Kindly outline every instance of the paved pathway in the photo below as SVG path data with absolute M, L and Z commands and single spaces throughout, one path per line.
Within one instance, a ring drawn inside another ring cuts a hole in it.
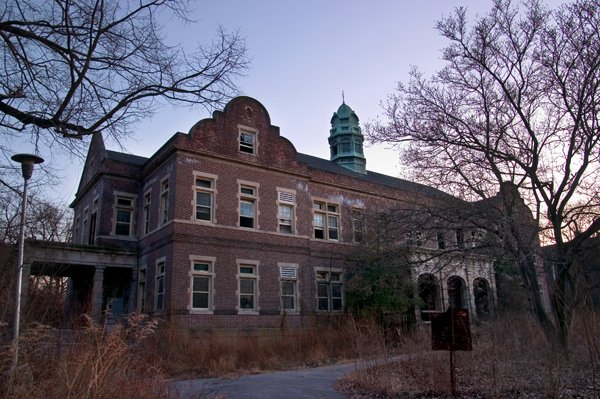
M 214 398 L 241 399 L 297 399 L 307 398 L 340 399 L 347 398 L 343 394 L 335 390 L 334 386 L 337 380 L 347 373 L 356 370 L 357 364 L 350 363 L 307 369 L 264 373 L 260 374 L 248 375 L 233 379 L 202 379 L 187 381 L 180 381 L 173 384 L 174 390 L 180 394 L 179 398 L 183 399 Z

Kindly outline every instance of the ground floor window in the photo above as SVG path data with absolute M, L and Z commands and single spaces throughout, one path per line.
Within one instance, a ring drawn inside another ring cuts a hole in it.
M 238 270 L 239 290 L 238 301 L 239 311 L 254 311 L 258 310 L 257 291 L 258 265 L 245 263 L 239 263 Z
M 341 272 L 318 271 L 316 272 L 317 284 L 317 310 L 322 311 L 339 311 L 343 310 L 343 289 L 342 276 Z
M 156 266 L 156 270 L 155 301 L 155 311 L 159 312 L 164 310 L 164 305 L 165 283 L 165 260 L 158 260 Z
M 214 260 L 198 259 L 191 258 L 191 306 L 192 310 L 208 310 L 212 309 L 213 303 L 213 294 Z
M 288 311 L 298 311 L 298 299 L 297 276 L 298 264 L 279 264 L 281 287 L 281 305 L 283 310 Z

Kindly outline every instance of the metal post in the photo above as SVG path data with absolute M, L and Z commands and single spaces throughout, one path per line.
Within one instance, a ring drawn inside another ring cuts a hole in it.
M 44 161 L 41 157 L 29 154 L 18 154 L 11 157 L 12 160 L 21 163 L 22 173 L 24 180 L 24 184 L 22 200 L 20 232 L 19 238 L 17 266 L 15 282 L 14 312 L 13 315 L 12 338 L 13 355 L 11 371 L 15 371 L 18 363 L 18 348 L 20 317 L 22 278 L 24 257 L 24 246 L 25 228 L 27 204 L 28 181 L 32 176 L 34 164 L 40 163 Z

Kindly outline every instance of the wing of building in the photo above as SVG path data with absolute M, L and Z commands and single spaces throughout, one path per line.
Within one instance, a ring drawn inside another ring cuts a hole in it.
M 345 103 L 332 116 L 329 140 L 331 160 L 298 153 L 292 143 L 280 134 L 263 105 L 250 97 L 237 97 L 210 118 L 199 121 L 186 133 L 176 133 L 150 158 L 106 150 L 100 133 L 93 137 L 73 206 L 74 210 L 73 243 L 65 247 L 64 274 L 70 277 L 70 308 L 80 308 L 99 320 L 106 314 L 118 315 L 135 311 L 167 318 L 174 325 L 185 328 L 258 328 L 279 326 L 283 315 L 291 326 L 307 323 L 306 316 L 339 314 L 344 311 L 346 270 L 349 251 L 364 242 L 368 234 L 367 216 L 401 210 L 470 205 L 439 190 L 420 184 L 368 171 L 362 147 L 363 138 L 357 114 Z M 423 303 L 416 317 L 427 320 L 427 311 L 442 310 L 450 305 L 469 309 L 474 317 L 492 312 L 496 296 L 495 281 L 492 258 L 475 253 L 441 264 L 436 254 L 473 248 L 483 238 L 478 228 L 454 222 L 436 226 L 434 234 L 413 226 L 395 238 L 398 244 L 414 249 L 414 259 L 427 259 L 415 266 L 412 278 L 419 284 Z M 40 247 L 29 263 L 43 262 L 45 248 Z

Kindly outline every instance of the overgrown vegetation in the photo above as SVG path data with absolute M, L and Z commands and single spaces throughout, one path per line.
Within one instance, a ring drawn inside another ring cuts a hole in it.
M 458 398 L 596 398 L 600 396 L 600 337 L 596 334 L 600 327 L 600 314 L 589 311 L 579 313 L 571 334 L 572 356 L 568 361 L 549 345 L 541 329 L 534 318 L 523 313 L 506 314 L 491 324 L 474 329 L 472 352 L 456 352 L 456 370 Z M 429 330 L 423 329 L 412 335 L 403 347 L 408 354 L 395 363 L 361 369 L 343 380 L 339 385 L 344 391 L 353 393 L 353 397 L 371 398 L 380 397 L 403 398 L 451 398 L 449 367 L 449 351 L 432 352 Z

